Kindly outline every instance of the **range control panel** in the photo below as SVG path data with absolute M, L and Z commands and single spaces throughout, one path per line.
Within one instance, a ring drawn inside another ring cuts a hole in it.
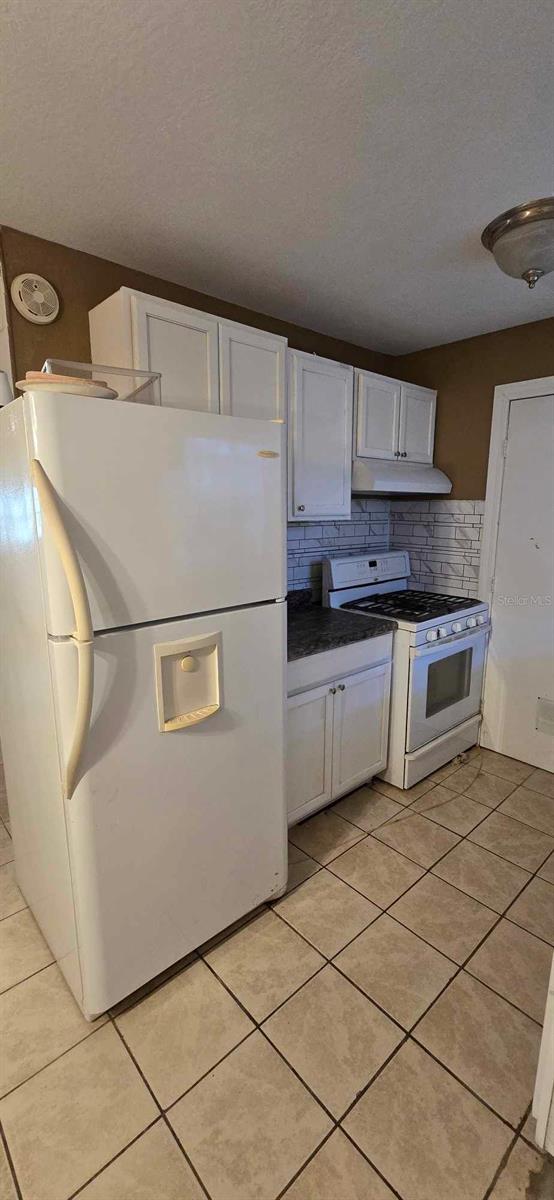
M 397 579 L 401 580 L 407 578 L 410 574 L 409 554 L 405 551 L 398 551 L 372 557 L 362 556 L 328 559 L 325 565 L 328 573 L 328 586 L 333 589 L 387 582 Z
M 470 630 L 488 623 L 487 611 L 481 611 L 467 617 L 463 616 L 451 623 L 442 624 L 436 628 L 428 629 L 425 636 L 426 642 L 431 642 L 459 634 L 466 630 Z

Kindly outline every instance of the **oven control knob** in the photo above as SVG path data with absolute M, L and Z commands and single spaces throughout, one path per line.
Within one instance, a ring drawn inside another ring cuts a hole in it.
M 458 633 L 462 631 L 463 630 L 463 626 L 461 622 L 457 621 L 452 624 L 452 632 L 454 633 Z
M 480 625 L 484 624 L 486 619 L 484 614 L 479 614 L 476 619 L 477 620 L 477 624 Z
M 468 628 L 472 628 L 476 626 L 477 624 L 477 618 L 474 616 L 472 616 L 467 619 L 467 626 Z
M 431 629 L 427 631 L 426 637 L 426 641 L 431 642 L 438 639 L 438 633 L 436 629 Z
M 439 639 L 440 638 L 444 638 L 448 636 L 448 628 L 446 627 L 439 627 L 438 632 Z

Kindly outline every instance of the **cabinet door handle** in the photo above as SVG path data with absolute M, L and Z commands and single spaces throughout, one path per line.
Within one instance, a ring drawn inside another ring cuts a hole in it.
M 343 684 L 339 684 L 338 686 L 338 690 L 342 692 L 346 691 L 345 690 L 345 686 L 347 686 Z
M 331 687 L 329 690 L 330 694 L 336 694 L 337 688 L 335 687 Z
M 401 457 L 405 458 L 407 457 L 407 453 L 405 450 L 403 453 L 402 451 Z
M 305 505 L 303 504 L 299 504 L 297 507 L 297 511 L 302 512 L 306 511 L 305 510 Z
M 399 456 L 400 458 L 400 450 L 399 452 L 398 450 L 394 452 L 394 457 L 398 458 Z

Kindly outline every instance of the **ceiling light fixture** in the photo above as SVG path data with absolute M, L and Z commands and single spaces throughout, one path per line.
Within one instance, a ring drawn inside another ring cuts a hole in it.
M 481 236 L 482 245 L 493 254 L 500 269 L 509 276 L 523 279 L 532 289 L 540 278 L 554 269 L 554 195 L 519 205 L 504 212 L 487 225 Z

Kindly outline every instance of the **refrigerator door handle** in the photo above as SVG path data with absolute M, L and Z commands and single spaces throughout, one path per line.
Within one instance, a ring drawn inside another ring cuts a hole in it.
M 55 489 L 38 459 L 32 459 L 31 464 L 31 477 L 37 493 L 45 525 L 53 540 L 59 555 L 70 593 L 75 620 L 75 631 L 71 639 L 76 646 L 78 654 L 78 682 L 77 701 L 72 741 L 64 773 L 64 790 L 66 798 L 71 798 L 74 790 L 78 766 L 90 724 L 93 695 L 93 629 L 89 602 L 80 563 L 63 521 Z
M 71 799 L 75 787 L 78 768 L 82 752 L 89 730 L 92 711 L 94 658 L 93 641 L 82 642 L 75 638 L 71 638 L 78 652 L 78 682 L 77 701 L 74 722 L 72 741 L 66 764 L 63 782 L 65 798 Z
M 31 472 L 32 480 L 37 492 L 45 524 L 53 540 L 60 558 L 70 593 L 75 619 L 75 627 L 74 638 L 80 642 L 92 641 L 93 632 L 90 608 L 81 566 L 64 524 L 55 490 L 51 482 L 38 459 L 32 459 L 31 464 Z

